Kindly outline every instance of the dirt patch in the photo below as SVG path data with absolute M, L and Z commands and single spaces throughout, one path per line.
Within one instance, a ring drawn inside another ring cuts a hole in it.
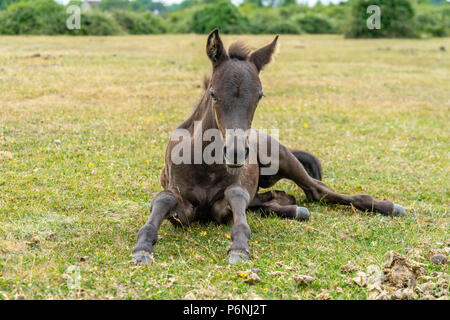
M 359 271 L 354 278 L 349 279 L 348 283 L 352 283 L 368 289 L 368 299 L 373 300 L 383 300 L 440 299 L 448 300 L 448 275 L 441 272 L 435 272 L 429 276 L 425 268 L 426 264 L 413 259 L 428 261 L 426 260 L 421 249 L 415 248 L 408 250 L 406 256 L 393 251 L 390 251 L 385 254 L 385 261 L 381 267 L 374 265 L 368 266 L 366 272 Z M 427 256 L 428 260 L 437 255 L 443 255 L 442 251 L 430 250 Z
M 229 300 L 238 299 L 241 297 L 237 296 L 233 296 L 233 294 L 229 292 L 225 293 L 221 291 L 216 288 L 209 286 L 211 287 L 207 287 L 194 290 L 189 292 L 184 296 L 184 300 L 202 300 L 207 299 L 205 300 L 223 299 L 224 297 Z
M 315 278 L 310 276 L 304 275 L 295 275 L 294 274 L 293 279 L 297 286 L 298 285 L 306 285 L 310 284 L 315 281 Z
M 7 151 L 0 151 L 0 159 L 2 158 L 12 160 L 13 158 L 13 154 L 11 152 Z
M 253 270 L 242 271 L 238 273 L 238 277 L 242 279 L 243 281 L 244 282 L 250 285 L 253 285 L 257 283 L 261 282 L 261 278 L 258 276 L 259 270 L 257 269 L 251 269 Z
M 2 240 L 1 242 L 0 240 L 0 252 L 9 253 L 17 253 L 26 250 L 27 246 L 25 242 L 15 241 L 6 240 Z
M 424 264 L 417 262 L 405 256 L 392 251 L 385 254 L 386 261 L 383 265 L 383 270 L 385 278 L 387 283 L 394 287 L 399 288 L 415 287 L 417 277 L 427 274 L 424 268 Z
M 328 292 L 324 290 L 320 292 L 316 297 L 316 299 L 321 300 L 331 300 L 332 298 L 331 294 Z
M 359 268 L 354 262 L 350 261 L 345 265 L 344 264 L 341 268 L 341 271 L 347 273 L 351 273 L 358 270 Z

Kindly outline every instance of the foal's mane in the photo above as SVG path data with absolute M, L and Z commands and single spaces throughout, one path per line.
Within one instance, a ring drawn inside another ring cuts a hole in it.
M 251 50 L 249 48 L 243 41 L 237 41 L 230 45 L 228 52 L 228 54 L 231 59 L 246 60 L 248 59 Z

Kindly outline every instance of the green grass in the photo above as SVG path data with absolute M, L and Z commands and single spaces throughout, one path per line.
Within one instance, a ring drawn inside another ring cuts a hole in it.
M 200 298 L 222 298 L 313 299 L 324 290 L 335 299 L 366 299 L 366 289 L 347 284 L 348 275 L 341 272 L 340 267 L 352 259 L 363 271 L 370 264 L 382 264 L 386 251 L 393 250 L 403 254 L 408 247 L 439 248 L 449 246 L 449 134 L 450 40 L 344 40 L 337 36 L 281 36 L 281 54 L 261 75 L 266 97 L 257 109 L 254 128 L 280 128 L 280 140 L 288 146 L 307 150 L 318 156 L 324 168 L 324 182 L 344 193 L 368 193 L 379 199 L 390 199 L 405 206 L 410 215 L 401 219 L 354 211 L 347 207 L 304 203 L 305 196 L 292 182 L 284 181 L 274 186 L 293 194 L 312 211 L 312 219 L 305 223 L 271 218 L 261 218 L 258 212 L 248 212 L 248 219 L 252 232 L 252 260 L 240 266 L 228 266 L 226 254 L 231 227 L 196 224 L 184 230 L 175 228 L 166 221 L 160 231 L 162 239 L 155 247 L 155 262 L 149 267 L 134 267 L 129 262 L 137 231 L 146 221 L 152 199 L 160 190 L 159 175 L 164 163 L 164 151 L 172 130 L 189 115 L 201 94 L 201 77 L 211 69 L 204 51 L 206 37 L 191 35 L 133 37 L 0 37 L 0 150 L 12 153 L 13 158 L 0 154 L 0 298 L 53 299 L 79 298 L 156 299 L 181 299 L 191 292 Z M 239 279 L 236 272 L 259 267 L 262 281 L 252 287 Z M 69 289 L 65 273 L 69 266 L 79 266 L 81 276 L 80 290 Z M 270 41 L 270 36 L 226 36 L 225 43 L 242 38 L 255 48 Z M 297 287 L 292 279 L 294 273 L 315 276 L 317 281 L 306 287 Z M 447 266 L 436 266 L 427 260 L 426 270 L 448 272 Z

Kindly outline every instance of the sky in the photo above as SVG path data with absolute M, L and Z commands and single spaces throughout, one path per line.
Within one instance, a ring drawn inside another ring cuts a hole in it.
M 312 5 L 316 4 L 319 0 L 297 0 L 297 2 L 302 3 L 306 3 L 312 6 Z M 167 4 L 179 3 L 183 1 L 184 0 L 161 0 L 160 2 Z M 323 4 L 334 3 L 338 3 L 346 0 L 321 0 Z M 60 3 L 66 4 L 71 0 L 55 0 Z M 232 0 L 233 3 L 239 4 L 242 0 Z

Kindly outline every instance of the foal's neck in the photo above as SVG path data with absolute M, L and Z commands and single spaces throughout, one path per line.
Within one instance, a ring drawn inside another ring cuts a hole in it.
M 196 107 L 194 111 L 187 121 L 186 125 L 187 125 L 192 134 L 194 129 L 194 122 L 201 122 L 202 128 L 202 133 L 209 129 L 218 129 L 218 126 L 216 120 L 215 114 L 213 110 L 212 103 L 210 96 L 205 92 L 201 100 Z

